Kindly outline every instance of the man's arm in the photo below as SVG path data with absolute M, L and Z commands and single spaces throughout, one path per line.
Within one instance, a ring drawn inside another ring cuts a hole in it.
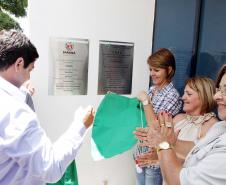
M 54 182 L 60 179 L 64 173 L 67 167 L 75 157 L 77 154 L 81 145 L 87 129 L 92 123 L 93 119 L 93 111 L 91 110 L 78 109 L 75 114 L 74 120 L 69 129 L 53 144 L 46 135 L 44 131 L 40 126 L 37 119 L 36 114 L 32 112 L 25 106 L 23 110 L 21 107 L 20 111 L 17 111 L 16 117 L 9 120 L 8 127 L 11 129 L 6 129 L 7 132 L 4 134 L 10 139 L 5 139 L 3 145 L 7 155 L 11 159 L 9 163 L 16 163 L 22 168 L 26 169 L 27 173 L 31 174 L 41 179 L 46 182 Z M 14 122 L 18 123 L 20 124 L 14 124 Z

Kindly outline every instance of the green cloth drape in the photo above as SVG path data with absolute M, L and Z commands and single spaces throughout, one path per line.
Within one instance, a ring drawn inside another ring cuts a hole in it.
M 94 142 L 99 153 L 105 158 L 109 158 L 126 151 L 132 148 L 136 144 L 137 140 L 133 133 L 136 127 L 142 127 L 142 126 L 146 127 L 146 121 L 144 113 L 143 108 L 137 98 L 131 98 L 113 93 L 107 93 L 101 102 L 98 108 L 95 116 L 94 123 L 92 131 L 92 139 Z
M 75 161 L 73 160 L 72 162 L 67 168 L 64 174 L 60 180 L 58 182 L 54 183 L 47 183 L 47 185 L 78 185 L 77 171 Z

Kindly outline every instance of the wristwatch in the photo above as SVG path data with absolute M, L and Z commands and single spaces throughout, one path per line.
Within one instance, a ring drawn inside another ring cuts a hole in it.
M 148 99 L 144 99 L 146 100 L 142 101 L 142 103 L 144 106 L 150 104 Z
M 165 150 L 172 149 L 171 143 L 170 145 L 168 142 L 164 141 L 162 142 L 158 145 L 156 149 L 157 151 L 157 153 L 161 151 L 161 150 Z

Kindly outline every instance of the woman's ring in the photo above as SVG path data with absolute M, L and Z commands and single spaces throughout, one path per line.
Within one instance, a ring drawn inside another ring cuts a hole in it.
M 172 128 L 172 126 L 171 122 L 167 122 L 166 120 L 165 125 L 167 128 Z

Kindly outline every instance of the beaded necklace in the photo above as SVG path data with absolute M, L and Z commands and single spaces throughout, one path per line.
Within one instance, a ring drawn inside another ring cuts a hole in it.
M 197 139 L 200 139 L 201 137 L 201 129 L 202 125 L 213 117 L 216 117 L 215 113 L 211 112 L 209 113 L 205 113 L 204 115 L 196 116 L 186 115 L 187 124 L 193 124 L 198 126 L 199 127 L 199 131 L 198 134 Z
M 186 117 L 186 119 L 189 124 L 193 124 L 198 125 L 200 124 L 201 125 L 205 123 L 205 122 L 209 120 L 213 117 L 216 117 L 215 113 L 211 112 L 209 113 L 205 113 L 204 115 L 198 116 L 192 116 L 187 114 Z

